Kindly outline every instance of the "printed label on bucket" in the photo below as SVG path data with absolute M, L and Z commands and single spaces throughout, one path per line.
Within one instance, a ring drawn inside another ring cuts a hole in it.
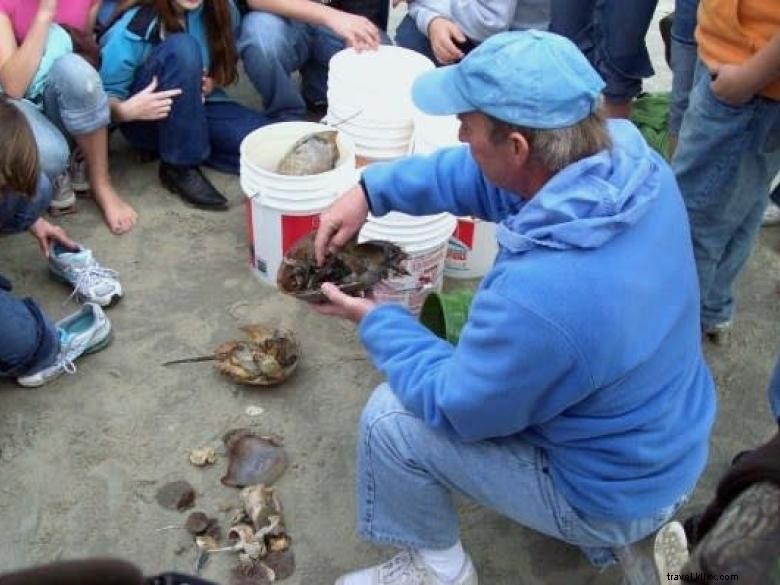
M 405 305 L 414 314 L 419 314 L 426 296 L 433 291 L 441 291 L 443 283 L 443 276 L 444 262 L 448 247 L 444 245 L 434 249 L 411 255 L 404 264 L 404 268 L 409 272 L 409 276 L 398 277 L 381 282 L 374 288 L 374 295 L 377 300 L 385 302 L 397 302 Z
M 319 224 L 319 213 L 312 215 L 301 216 L 281 215 L 282 247 L 282 254 L 284 254 L 301 238 L 316 230 Z
M 446 260 L 446 266 L 447 270 L 468 270 L 468 255 L 471 248 L 456 238 L 449 239 Z

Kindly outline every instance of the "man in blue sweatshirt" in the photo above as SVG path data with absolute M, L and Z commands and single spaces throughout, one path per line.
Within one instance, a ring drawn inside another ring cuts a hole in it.
M 660 527 L 689 496 L 704 468 L 715 410 L 714 384 L 701 352 L 697 280 L 684 205 L 670 168 L 645 142 L 633 124 L 620 120 L 605 122 L 597 106 L 603 82 L 572 42 L 550 32 L 505 32 L 489 38 L 457 64 L 426 73 L 414 84 L 413 97 L 420 109 L 433 114 L 459 114 L 464 145 L 365 169 L 362 182 L 323 212 L 315 243 L 318 260 L 356 234 L 369 212 L 380 216 L 392 210 L 421 215 L 447 211 L 498 222 L 499 255 L 477 291 L 457 347 L 432 335 L 402 306 L 346 296 L 329 283 L 322 287 L 330 302 L 317 310 L 359 322 L 359 334 L 376 367 L 388 377 L 370 399 L 362 415 L 357 462 L 359 532 L 367 539 L 408 549 L 388 563 L 341 577 L 338 585 L 443 584 L 476 585 L 476 570 L 462 547 L 450 491 L 457 491 L 528 527 L 580 547 L 594 565 L 605 566 L 620 560 L 629 583 L 641 583 L 629 545 Z

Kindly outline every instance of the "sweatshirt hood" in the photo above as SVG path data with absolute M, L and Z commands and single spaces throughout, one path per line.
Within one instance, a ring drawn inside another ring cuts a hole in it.
M 624 120 L 610 120 L 607 125 L 613 144 L 611 149 L 603 151 L 568 166 L 555 175 L 515 214 L 506 218 L 497 228 L 497 238 L 501 246 L 516 254 L 538 247 L 561 249 L 587 249 L 599 247 L 640 220 L 658 195 L 660 181 L 658 159 L 634 125 Z

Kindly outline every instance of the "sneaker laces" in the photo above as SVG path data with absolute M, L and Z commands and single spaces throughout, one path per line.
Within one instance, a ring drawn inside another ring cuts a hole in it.
M 102 279 L 111 279 L 116 280 L 119 276 L 118 272 L 110 268 L 102 267 L 93 257 L 83 266 L 73 266 L 72 270 L 77 273 L 76 281 L 73 283 L 74 289 L 66 300 L 64 304 L 68 302 L 78 293 L 83 290 L 88 291 L 99 284 Z
M 418 576 L 424 570 L 415 563 L 415 557 L 413 552 L 409 551 L 403 551 L 392 558 L 380 566 L 379 571 L 380 582 L 390 581 L 400 583 L 412 583 L 412 578 Z

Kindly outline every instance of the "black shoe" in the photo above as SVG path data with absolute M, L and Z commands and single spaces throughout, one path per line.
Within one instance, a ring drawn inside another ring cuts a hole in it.
M 159 176 L 162 185 L 172 192 L 177 194 L 186 201 L 197 207 L 210 210 L 226 210 L 228 206 L 228 201 L 211 183 L 203 174 L 197 166 L 191 167 L 176 166 L 160 161 Z

